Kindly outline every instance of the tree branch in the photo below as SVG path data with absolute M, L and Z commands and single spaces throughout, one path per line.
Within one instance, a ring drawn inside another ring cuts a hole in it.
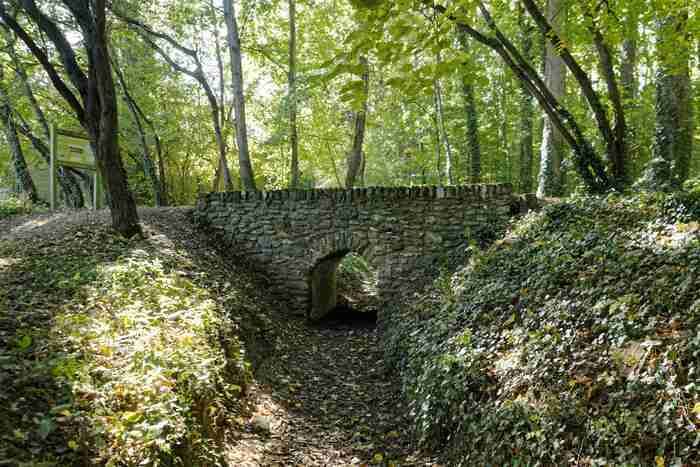
M 72 84 L 76 88 L 83 99 L 87 96 L 87 84 L 88 80 L 78 63 L 72 48 L 65 36 L 55 23 L 38 8 L 34 0 L 20 0 L 20 4 L 31 19 L 38 25 L 41 30 L 45 32 L 58 51 L 61 61 Z
M 627 134 L 627 128 L 623 104 L 620 91 L 614 71 L 612 55 L 609 47 L 596 23 L 592 13 L 586 9 L 585 14 L 590 18 L 591 22 L 588 28 L 593 36 L 594 42 L 599 58 L 599 64 L 601 73 L 605 80 L 608 92 L 608 97 L 612 103 L 615 121 L 614 133 L 615 135 L 614 143 L 616 147 L 613 153 L 616 157 L 611 159 L 612 168 L 615 179 L 624 184 L 627 180 L 626 168 L 625 166 L 627 150 L 626 140 Z
M 559 35 L 554 30 L 533 0 L 521 0 L 526 9 L 537 25 L 543 35 L 548 38 L 553 46 L 559 53 L 562 59 L 578 83 L 590 107 L 593 112 L 600 132 L 606 145 L 608 155 L 610 160 L 616 159 L 616 151 L 615 138 L 606 112 L 588 76 L 571 54 Z
M 81 124 L 85 122 L 85 111 L 78 99 L 63 80 L 43 49 L 39 47 L 31 37 L 6 10 L 4 1 L 0 0 L 0 18 L 8 28 L 12 30 L 25 44 L 42 66 L 56 89 L 68 103 L 75 113 L 77 118 Z

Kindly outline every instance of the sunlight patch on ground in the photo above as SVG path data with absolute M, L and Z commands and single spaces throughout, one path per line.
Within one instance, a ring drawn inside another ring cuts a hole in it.
M 8 268 L 20 262 L 20 258 L 8 257 L 0 257 L 0 269 Z
M 28 231 L 45 225 L 55 219 L 47 217 L 45 218 L 38 218 L 27 221 L 10 230 L 13 232 L 24 231 Z

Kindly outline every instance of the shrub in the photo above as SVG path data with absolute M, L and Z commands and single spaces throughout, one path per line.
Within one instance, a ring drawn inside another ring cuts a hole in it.
M 23 197 L 11 196 L 10 197 L 0 200 L 0 220 L 10 217 L 20 215 L 32 213 L 32 202 Z
M 0 402 L 0 429 L 9 443 L 0 443 L 0 457 L 15 465 L 178 465 L 205 466 L 222 465 L 220 442 L 227 428 L 239 414 L 240 398 L 251 376 L 243 351 L 238 325 L 228 317 L 237 306 L 248 307 L 248 287 L 212 279 L 218 272 L 211 263 L 193 263 L 185 251 L 157 247 L 142 239 L 124 240 L 104 227 L 89 231 L 74 231 L 52 244 L 0 243 L 0 285 L 12 284 L 11 291 L 0 298 L 0 361 Z
M 700 307 L 700 228 L 697 198 L 692 192 L 678 195 L 640 195 L 633 197 L 580 197 L 527 216 L 513 227 L 507 238 L 472 256 L 468 264 L 450 278 L 450 290 L 444 290 L 445 279 L 409 306 L 386 311 L 387 358 L 399 371 L 421 441 L 444 452 L 451 465 L 562 465 L 571 463 L 584 465 L 697 464 L 700 460 L 700 383 L 698 379 Z

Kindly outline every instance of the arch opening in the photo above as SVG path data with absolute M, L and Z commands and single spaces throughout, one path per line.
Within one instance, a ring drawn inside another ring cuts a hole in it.
M 322 320 L 340 324 L 347 322 L 358 324 L 375 325 L 378 305 L 377 272 L 370 263 L 360 254 L 347 250 L 343 250 L 321 259 L 312 270 L 310 277 L 311 302 L 310 319 L 317 321 Z

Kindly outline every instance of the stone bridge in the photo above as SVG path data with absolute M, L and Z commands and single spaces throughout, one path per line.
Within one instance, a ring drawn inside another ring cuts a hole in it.
M 336 305 L 336 268 L 344 255 L 351 252 L 362 255 L 378 272 L 378 289 L 381 301 L 389 300 L 401 290 L 416 290 L 416 284 L 426 280 L 426 272 L 435 270 L 434 265 L 451 253 L 463 251 L 475 233 L 490 223 L 510 217 L 514 201 L 510 184 L 439 187 L 329 189 L 297 191 L 243 192 L 210 193 L 200 197 L 195 212 L 195 221 L 214 234 L 236 254 L 247 258 L 271 279 L 270 292 L 289 306 L 292 311 L 306 314 L 313 319 L 320 318 Z

